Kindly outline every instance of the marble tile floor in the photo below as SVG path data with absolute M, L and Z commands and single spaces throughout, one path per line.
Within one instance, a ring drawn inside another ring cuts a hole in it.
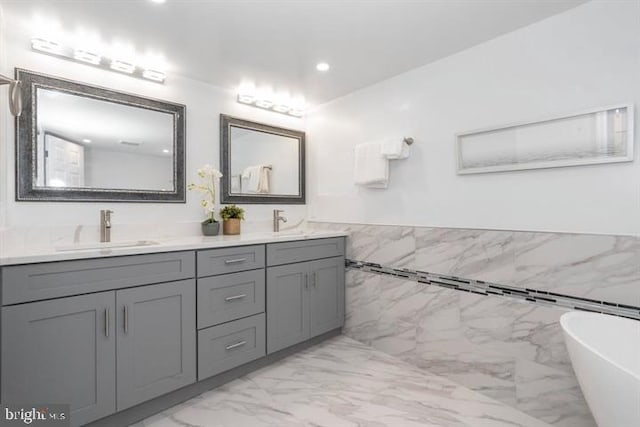
M 497 401 L 344 336 L 339 336 L 259 370 L 135 424 L 134 427 L 212 427 L 313 426 L 340 427 L 344 426 L 399 427 L 550 427 L 550 425 Z

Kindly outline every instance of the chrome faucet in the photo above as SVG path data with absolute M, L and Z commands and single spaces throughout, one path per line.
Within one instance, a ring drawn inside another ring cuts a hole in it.
M 280 230 L 280 221 L 281 221 L 285 223 L 287 222 L 287 218 L 283 216 L 279 215 L 285 211 L 282 210 L 274 209 L 273 212 L 273 231 L 275 232 L 279 232 Z
M 100 210 L 100 242 L 111 242 L 111 230 L 112 226 L 111 221 L 111 216 L 114 212 L 111 210 Z

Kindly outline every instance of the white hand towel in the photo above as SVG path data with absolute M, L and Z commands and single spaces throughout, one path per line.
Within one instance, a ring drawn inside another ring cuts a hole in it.
M 354 181 L 356 185 L 366 186 L 373 188 L 386 188 L 388 184 L 389 174 L 388 160 L 381 155 L 381 143 L 368 143 L 357 145 L 355 149 Z
M 390 139 L 386 140 L 381 143 L 382 147 L 381 152 L 384 157 L 391 160 L 404 159 L 408 158 L 410 153 L 410 149 L 409 145 L 404 142 L 404 139 L 398 138 L 396 139 Z

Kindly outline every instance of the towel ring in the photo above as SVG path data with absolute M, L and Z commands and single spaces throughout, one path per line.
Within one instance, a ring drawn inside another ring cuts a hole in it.
M 409 146 L 413 144 L 414 140 L 412 137 L 404 137 L 403 141 L 408 145 L 409 145 Z

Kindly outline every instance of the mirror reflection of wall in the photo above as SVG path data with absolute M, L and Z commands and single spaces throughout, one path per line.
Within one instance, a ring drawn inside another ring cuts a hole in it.
M 129 190 L 174 191 L 173 134 L 174 119 L 172 114 L 49 89 L 37 88 L 37 145 L 36 186 Z
M 291 137 L 258 131 L 241 127 L 230 126 L 231 194 L 260 194 L 299 195 L 299 139 Z

